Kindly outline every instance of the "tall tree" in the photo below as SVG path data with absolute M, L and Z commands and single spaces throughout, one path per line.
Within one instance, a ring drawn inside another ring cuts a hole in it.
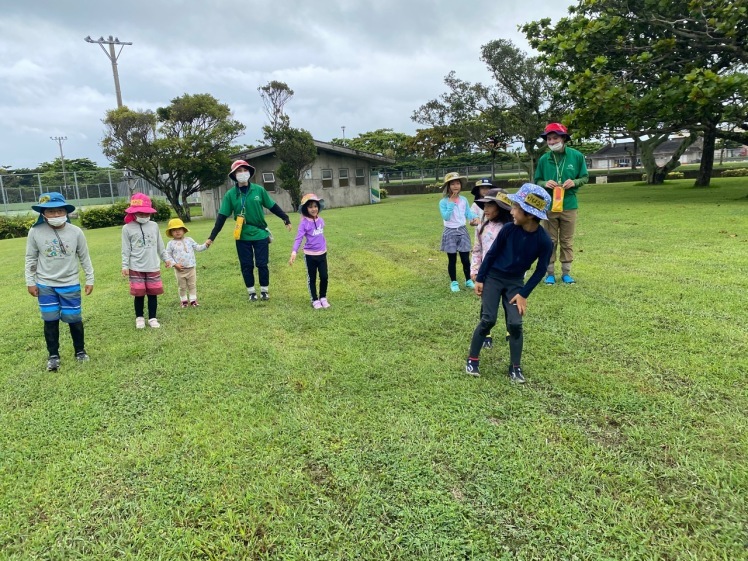
M 227 105 L 221 103 L 209 94 L 185 94 L 180 97 L 174 98 L 168 106 L 153 111 L 134 111 L 125 106 L 107 112 L 104 121 L 106 128 L 105 136 L 101 143 L 105 156 L 118 167 L 130 169 L 138 176 L 151 183 L 164 193 L 177 214 L 185 222 L 191 221 L 187 198 L 196 192 L 217 187 L 225 183 L 226 171 L 229 167 L 232 142 L 246 129 L 243 124 L 231 118 L 231 111 Z
M 275 149 L 276 156 L 280 160 L 280 164 L 276 171 L 282 188 L 289 192 L 294 211 L 299 208 L 301 196 L 301 186 L 303 175 L 311 166 L 317 157 L 317 149 L 310 133 L 303 129 L 297 129 L 289 127 L 282 127 L 273 133 L 270 139 Z
M 554 25 L 547 19 L 524 25 L 523 29 L 531 44 L 540 51 L 556 82 L 563 84 L 562 97 L 575 103 L 570 117 L 571 125 L 589 135 L 600 132 L 620 136 L 630 136 L 639 142 L 648 182 L 658 183 L 678 165 L 678 152 L 663 166 L 656 165 L 653 150 L 673 133 L 688 130 L 691 141 L 700 135 L 704 138 L 703 156 L 697 185 L 708 185 L 713 163 L 714 141 L 717 136 L 734 133 L 736 123 L 745 121 L 748 92 L 748 78 L 744 72 L 746 59 L 745 42 L 748 37 L 746 21 L 747 0 L 689 0 L 682 2 L 663 2 L 659 0 L 586 0 L 569 8 L 570 15 Z
M 409 155 L 408 151 L 409 141 L 412 137 L 406 134 L 395 132 L 390 128 L 384 128 L 363 133 L 353 138 L 347 139 L 333 138 L 331 143 L 353 149 L 372 153 L 399 160 Z
M 265 139 L 272 144 L 271 138 L 272 134 L 289 125 L 289 118 L 285 112 L 285 106 L 289 100 L 293 97 L 294 91 L 284 82 L 274 80 L 269 82 L 264 86 L 258 87 L 258 91 L 263 102 L 265 112 L 270 123 L 262 128 L 265 133 Z

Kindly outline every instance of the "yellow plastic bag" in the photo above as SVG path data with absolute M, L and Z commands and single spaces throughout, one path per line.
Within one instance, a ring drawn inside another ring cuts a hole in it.
M 563 210 L 564 189 L 560 187 L 555 187 L 553 190 L 553 195 L 551 211 L 554 212 L 562 212 Z
M 234 238 L 235 240 L 239 240 L 241 236 L 243 226 L 245 222 L 245 220 L 244 216 L 239 215 L 236 219 L 236 224 L 234 230 Z

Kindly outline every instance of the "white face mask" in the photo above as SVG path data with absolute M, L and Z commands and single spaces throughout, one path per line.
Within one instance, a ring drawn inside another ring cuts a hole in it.
M 549 145 L 549 147 L 552 151 L 557 153 L 563 151 L 564 147 L 564 142 L 558 142 L 558 143 L 551 145 Z
M 136 221 L 141 224 L 145 224 L 149 222 L 150 221 L 150 217 L 136 217 Z
M 63 226 L 67 221 L 67 216 L 62 216 L 60 217 L 56 217 L 46 218 L 47 221 L 50 226 L 57 227 Z
M 239 172 L 235 174 L 235 175 L 237 182 L 242 183 L 247 183 L 250 177 L 250 173 L 248 172 Z

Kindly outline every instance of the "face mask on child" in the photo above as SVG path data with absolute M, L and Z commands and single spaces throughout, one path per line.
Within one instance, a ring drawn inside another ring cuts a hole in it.
M 149 222 L 150 221 L 150 217 L 149 216 L 147 217 L 136 217 L 136 221 L 141 224 L 145 224 Z
M 235 174 L 235 175 L 237 182 L 242 183 L 247 183 L 250 177 L 250 172 L 239 172 Z
M 49 225 L 55 227 L 59 227 L 63 225 L 67 222 L 67 216 L 63 216 L 59 217 L 54 217 L 46 218 L 47 221 Z
M 549 147 L 552 151 L 557 153 L 563 151 L 564 147 L 564 143 L 562 142 L 558 142 L 558 143 L 551 145 L 549 145 Z

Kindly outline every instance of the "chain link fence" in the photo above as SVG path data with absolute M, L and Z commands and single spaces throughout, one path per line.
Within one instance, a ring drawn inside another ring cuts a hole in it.
M 126 200 L 133 192 L 141 192 L 152 197 L 165 197 L 163 193 L 144 179 L 134 176 L 126 170 L 98 170 L 96 171 L 68 172 L 64 174 L 57 172 L 22 174 L 4 173 L 0 175 L 0 212 L 6 215 L 25 214 L 31 212 L 31 206 L 37 202 L 41 193 L 53 191 L 62 193 L 66 200 L 77 207 L 111 204 L 119 200 Z

